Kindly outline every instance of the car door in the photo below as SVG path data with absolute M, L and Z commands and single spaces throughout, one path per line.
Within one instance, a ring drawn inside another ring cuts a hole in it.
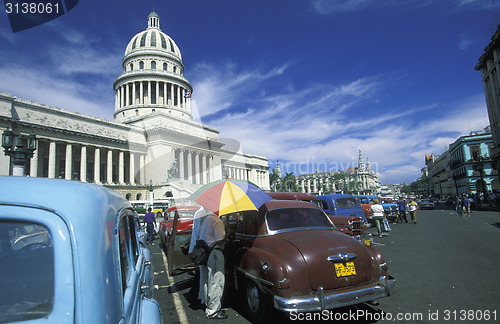
M 0 294 L 0 323 L 30 320 L 34 323 L 42 322 L 59 323 L 73 323 L 75 319 L 75 302 L 78 302 L 78 296 L 75 296 L 75 276 L 72 239 L 68 226 L 61 216 L 54 212 L 31 206 L 12 205 L 0 204 L 0 286 L 2 290 Z
M 176 211 L 173 217 L 171 231 L 168 232 L 166 242 L 167 243 L 166 250 L 166 254 L 169 274 L 172 275 L 178 274 L 188 269 L 192 269 L 195 265 L 191 259 L 188 251 L 191 239 L 192 230 L 185 230 L 179 231 L 180 226 L 179 225 L 181 219 L 178 211 Z
M 123 323 L 149 322 L 154 323 L 159 323 L 161 319 L 161 312 L 157 303 L 151 299 L 153 296 L 153 268 L 150 253 L 138 239 L 138 231 L 135 212 L 131 209 L 124 209 L 119 213 L 118 222 L 117 240 L 119 259 L 119 265 L 122 282 L 123 310 Z

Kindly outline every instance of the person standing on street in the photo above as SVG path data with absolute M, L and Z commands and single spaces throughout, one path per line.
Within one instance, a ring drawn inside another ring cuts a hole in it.
M 417 222 L 416 217 L 418 206 L 414 199 L 410 199 L 410 203 L 408 204 L 409 210 L 413 224 L 416 224 Z
M 152 245 L 154 245 L 153 239 L 154 235 L 154 230 L 156 226 L 156 219 L 155 215 L 152 211 L 152 207 L 149 207 L 147 212 L 144 217 L 144 223 L 146 226 L 146 232 L 147 234 L 146 239 L 146 243 Z
M 209 212 L 202 207 L 201 207 L 195 212 L 194 217 L 192 231 L 191 239 L 188 251 L 188 253 L 192 253 L 195 246 L 197 240 L 200 240 L 200 235 L 202 224 Z M 200 300 L 201 304 L 205 304 L 206 302 L 205 298 L 207 290 L 207 280 L 208 276 L 207 267 L 200 265 L 198 268 L 199 282 L 198 299 Z
M 224 272 L 225 264 L 224 256 L 222 252 L 225 236 L 225 227 L 220 217 L 212 213 L 205 217 L 207 218 L 203 222 L 200 232 L 200 240 L 204 240 L 212 249 L 206 266 L 201 265 L 200 267 L 206 267 L 207 275 L 207 289 L 204 297 L 206 307 L 205 314 L 208 319 L 224 319 L 228 317 L 222 309 L 221 302 L 225 284 L 225 276 Z M 205 271 L 205 269 L 200 271 Z
M 406 223 L 408 223 L 408 221 L 406 217 L 407 205 L 405 200 L 401 197 L 400 197 L 397 204 L 398 204 L 399 218 L 399 222 L 403 224 L 403 220 Z
M 374 204 L 370 206 L 370 211 L 372 214 L 373 219 L 375 222 L 377 228 L 378 234 L 378 235 L 381 239 L 382 236 L 382 229 L 381 224 L 384 218 L 384 211 L 383 206 L 379 204 L 379 200 L 378 199 L 374 199 Z

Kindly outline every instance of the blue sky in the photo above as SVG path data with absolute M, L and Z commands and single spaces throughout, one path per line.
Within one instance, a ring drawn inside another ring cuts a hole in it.
M 147 27 L 147 16 L 154 9 L 161 16 L 161 29 L 174 39 L 182 53 L 186 75 L 194 89 L 192 100 L 197 111 L 197 120 L 220 130 L 221 137 L 239 140 L 243 152 L 268 156 L 271 168 L 280 160 L 283 171 L 298 173 L 344 169 L 356 165 L 359 149 L 379 174 L 382 183 L 412 182 L 419 177 L 425 154 L 440 154 L 458 137 L 483 128 L 489 124 L 480 72 L 473 70 L 500 21 L 500 0 L 237 0 L 187 0 L 181 1 L 81 0 L 74 9 L 52 22 L 17 33 L 12 33 L 5 12 L 0 12 L 0 90 L 33 101 L 111 120 L 114 108 L 113 82 L 122 72 L 121 61 L 127 44 L 134 35 Z

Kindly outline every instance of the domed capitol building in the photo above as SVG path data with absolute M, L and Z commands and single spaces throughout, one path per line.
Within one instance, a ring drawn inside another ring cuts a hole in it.
M 262 156 L 245 154 L 223 141 L 219 136 L 218 130 L 194 121 L 191 103 L 192 86 L 184 76 L 184 66 L 180 50 L 172 38 L 160 30 L 160 17 L 153 11 L 148 17 L 148 29 L 133 36 L 126 48 L 122 63 L 123 73 L 114 81 L 115 99 L 114 122 L 25 100 L 0 91 L 0 133 L 10 129 L 25 145 L 29 134 L 36 134 L 37 146 L 32 158 L 25 165 L 25 174 L 34 177 L 62 178 L 100 184 L 118 191 L 131 200 L 147 199 L 151 186 L 156 199 L 167 196 L 185 197 L 205 183 L 227 177 L 250 180 L 264 189 L 269 189 L 268 159 Z M 12 160 L 7 156 L 0 154 L 0 175 L 12 174 Z

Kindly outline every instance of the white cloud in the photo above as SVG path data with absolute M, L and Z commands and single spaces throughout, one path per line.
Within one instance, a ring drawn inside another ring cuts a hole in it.
M 431 153 L 440 154 L 458 137 L 467 134 L 472 130 L 481 129 L 488 125 L 488 120 L 484 100 L 480 95 L 463 101 L 459 104 L 451 103 L 441 104 L 431 103 L 425 106 L 405 107 L 388 107 L 381 113 L 365 114 L 360 118 L 352 110 L 367 109 L 376 98 L 390 93 L 393 81 L 385 76 L 369 76 L 339 85 L 318 84 L 297 90 L 292 87 L 276 88 L 265 97 L 251 96 L 253 92 L 258 93 L 261 87 L 266 88 L 269 78 L 262 77 L 265 73 L 254 70 L 251 74 L 245 70 L 240 74 L 232 66 L 228 70 L 206 69 L 214 72 L 206 75 L 210 80 L 210 84 L 201 78 L 198 82 L 207 86 L 204 90 L 212 96 L 197 98 L 197 104 L 201 112 L 208 108 L 210 120 L 209 125 L 221 130 L 221 136 L 233 138 L 241 142 L 243 152 L 267 156 L 272 161 L 279 160 L 285 164 L 284 171 L 298 173 L 314 172 L 316 168 L 340 170 L 357 165 L 358 148 L 386 182 L 410 182 L 420 177 L 420 170 L 424 165 L 424 156 Z M 246 101 L 239 102 L 227 100 L 229 92 L 233 98 L 246 98 L 249 94 L 252 99 L 250 104 Z M 224 108 L 228 113 L 215 115 L 211 104 Z M 226 96 L 218 97 L 219 89 L 224 89 Z M 447 111 L 446 116 L 440 116 L 439 111 Z M 275 77 L 281 76 L 286 79 L 286 72 Z M 271 81 L 279 83 L 282 79 Z M 247 86 L 249 79 L 253 83 Z

